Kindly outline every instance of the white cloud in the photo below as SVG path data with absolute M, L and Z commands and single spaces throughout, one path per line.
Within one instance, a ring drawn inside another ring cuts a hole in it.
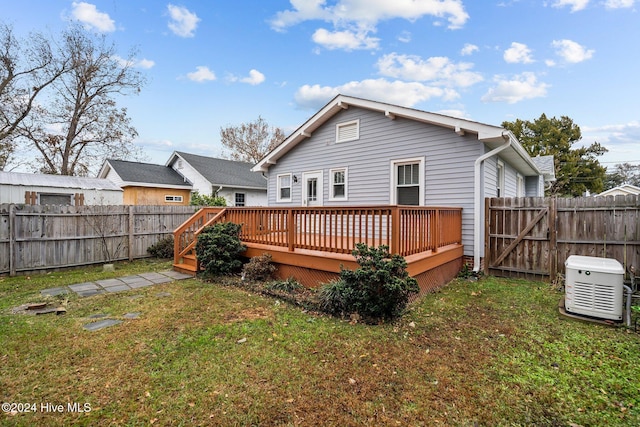
M 411 42 L 412 38 L 411 33 L 407 31 L 403 31 L 398 37 L 397 40 L 403 43 L 407 43 Z
M 453 63 L 448 57 L 431 57 L 426 60 L 414 55 L 405 55 L 394 53 L 382 56 L 376 64 L 381 75 L 388 77 L 398 78 L 403 80 L 426 81 L 430 81 L 441 86 L 447 86 L 468 87 L 483 80 L 482 76 L 478 73 L 469 70 L 474 66 L 470 63 Z
M 537 98 L 546 96 L 549 85 L 538 81 L 534 73 L 525 72 L 509 80 L 499 76 L 493 79 L 497 85 L 490 89 L 481 99 L 484 102 L 506 102 L 510 104 L 516 103 L 523 100 Z
M 196 71 L 187 74 L 188 79 L 196 82 L 200 82 L 211 81 L 216 80 L 216 76 L 208 67 L 204 66 L 197 66 Z
M 233 82 L 238 82 L 247 83 L 253 86 L 259 85 L 261 83 L 265 80 L 264 74 L 257 70 L 249 70 L 249 76 L 243 77 L 229 76 L 229 80 Z
M 76 19 L 84 24 L 86 28 L 95 29 L 100 32 L 111 32 L 115 31 L 115 21 L 106 13 L 98 11 L 95 5 L 84 2 L 72 2 L 72 16 Z
M 446 18 L 449 23 L 449 28 L 455 29 L 463 26 L 469 18 L 461 0 L 432 0 L 428 1 L 398 0 L 391 2 L 387 0 L 338 0 L 334 6 L 325 6 L 326 0 L 289 0 L 294 9 L 280 12 L 271 20 L 272 29 L 281 30 L 304 21 L 313 20 L 323 20 L 329 22 L 353 22 L 374 25 L 381 21 L 399 18 L 414 21 L 426 15 L 433 16 L 437 18 Z
M 503 56 L 504 60 L 508 63 L 525 63 L 525 64 L 534 62 L 531 56 L 531 51 L 527 45 L 520 43 L 516 42 L 512 42 L 510 48 L 505 51 Z
M 552 45 L 556 50 L 556 54 L 562 58 L 565 62 L 572 63 L 579 63 L 592 58 L 595 51 L 593 50 L 589 50 L 577 43 L 573 41 L 564 39 L 566 40 L 553 40 Z
M 330 50 L 341 49 L 348 51 L 362 49 L 377 49 L 379 45 L 379 39 L 370 37 L 367 36 L 367 31 L 361 31 L 355 32 L 347 30 L 345 31 L 337 31 L 331 32 L 323 28 L 319 28 L 312 36 L 312 40 L 316 43 Z
M 294 97 L 297 105 L 302 108 L 317 109 L 321 107 L 338 94 L 348 95 L 411 107 L 418 103 L 434 98 L 441 98 L 445 100 L 452 100 L 460 96 L 455 90 L 429 86 L 416 82 L 389 81 L 385 79 L 368 79 L 360 81 L 354 81 L 335 87 L 315 85 L 305 85 L 299 88 Z
M 169 21 L 168 26 L 173 33 L 181 37 L 193 37 L 199 21 L 201 20 L 196 14 L 181 6 L 177 6 L 170 4 L 167 7 L 171 20 Z
M 145 59 L 144 58 L 139 60 L 137 59 L 131 60 L 127 60 L 119 56 L 115 55 L 112 58 L 118 62 L 121 67 L 125 67 L 127 66 L 136 68 L 149 69 L 155 66 L 155 62 L 151 60 Z
M 466 43 L 462 49 L 460 53 L 463 56 L 467 56 L 472 54 L 475 52 L 479 51 L 479 47 L 476 45 L 468 43 Z
M 629 8 L 633 7 L 635 2 L 635 0 L 606 0 L 605 3 L 605 7 L 608 9 Z
M 426 16 L 432 16 L 438 19 L 447 19 L 449 29 L 457 29 L 463 27 L 469 17 L 464 8 L 462 0 L 430 0 L 426 1 L 398 0 L 391 2 L 387 0 L 338 0 L 332 5 L 327 5 L 325 0 L 290 0 L 292 9 L 278 12 L 270 22 L 272 28 L 277 31 L 283 31 L 287 28 L 305 21 L 318 20 L 331 23 L 334 27 L 332 31 L 321 29 L 317 30 L 314 35 L 314 40 L 326 47 L 336 49 L 340 48 L 355 49 L 354 42 L 359 41 L 357 49 L 374 49 L 378 47 L 378 39 L 369 37 L 369 33 L 375 33 L 377 24 L 382 21 L 396 19 L 403 19 L 414 21 Z
M 566 6 L 571 6 L 571 12 L 579 11 L 585 9 L 589 2 L 589 0 L 556 0 L 552 5 L 553 7 L 560 8 Z
M 607 125 L 595 127 L 581 126 L 583 141 L 597 141 L 610 151 L 604 154 L 600 160 L 601 163 L 608 163 L 608 166 L 613 166 L 614 163 L 623 163 L 628 162 L 640 165 L 640 153 L 638 150 L 638 142 L 640 139 L 640 121 L 636 120 L 627 123 Z

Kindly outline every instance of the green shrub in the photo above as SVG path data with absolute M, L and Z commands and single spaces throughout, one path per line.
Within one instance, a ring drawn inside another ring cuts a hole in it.
M 202 195 L 197 191 L 191 192 L 190 205 L 197 206 L 226 206 L 226 200 L 224 197 L 211 195 Z
M 265 281 L 273 278 L 273 275 L 277 268 L 272 262 L 272 256 L 265 252 L 263 255 L 252 257 L 247 264 L 243 265 L 243 278 L 250 281 Z
M 352 253 L 360 266 L 354 271 L 341 268 L 340 279 L 325 285 L 321 288 L 319 298 L 321 307 L 333 314 L 346 314 L 357 313 L 365 320 L 384 320 L 398 317 L 405 309 L 411 295 L 419 292 L 417 281 L 409 276 L 406 270 L 407 265 L 404 258 L 397 254 L 389 255 L 388 246 L 382 245 L 378 248 L 370 247 L 360 243 Z
M 291 293 L 300 290 L 304 289 L 304 286 L 297 282 L 294 277 L 289 277 L 288 279 L 275 281 L 268 284 L 264 287 L 268 290 L 277 291 L 288 293 Z
M 242 262 L 239 255 L 246 250 L 239 237 L 242 225 L 226 222 L 207 227 L 199 234 L 196 246 L 196 255 L 198 260 L 208 275 L 221 275 L 234 273 L 242 267 Z
M 153 257 L 166 259 L 167 258 L 173 258 L 174 254 L 174 239 L 172 235 L 159 240 L 154 244 L 147 248 L 147 252 Z

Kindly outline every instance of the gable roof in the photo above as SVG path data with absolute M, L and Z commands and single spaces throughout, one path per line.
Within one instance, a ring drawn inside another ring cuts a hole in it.
M 623 184 L 623 185 L 610 189 L 596 195 L 594 196 L 622 195 L 640 195 L 640 187 L 635 186 L 630 184 Z
M 380 112 L 390 119 L 398 117 L 405 118 L 450 129 L 460 135 L 467 134 L 476 135 L 478 140 L 483 143 L 491 150 L 504 144 L 506 140 L 511 140 L 511 145 L 500 153 L 501 157 L 525 175 L 538 175 L 543 174 L 512 133 L 504 128 L 463 119 L 400 106 L 386 103 L 342 95 L 338 95 L 297 129 L 253 167 L 253 171 L 265 172 L 291 149 L 312 135 L 314 131 L 339 112 L 352 106 Z
M 266 190 L 267 186 L 267 182 L 261 174 L 252 172 L 252 163 L 210 157 L 191 154 L 183 152 L 175 151 L 167 162 L 167 166 L 171 166 L 181 159 L 186 162 L 208 181 L 214 186 L 233 187 L 240 188 Z
M 193 187 L 189 182 L 172 168 L 162 165 L 111 159 L 107 159 L 99 174 L 102 177 L 106 177 L 110 168 L 118 175 L 123 182 L 123 187 L 130 186 L 159 187 L 168 188 L 184 188 L 189 189 Z
M 544 180 L 548 182 L 552 181 L 556 181 L 555 173 L 554 156 L 552 155 L 547 155 L 545 156 L 540 156 L 532 157 L 531 160 L 537 165 L 539 170 L 544 174 Z
M 9 172 L 0 172 L 0 184 L 4 185 L 21 186 L 31 186 L 57 188 L 72 189 L 99 190 L 121 191 L 123 190 L 109 180 L 105 179 L 71 176 Z

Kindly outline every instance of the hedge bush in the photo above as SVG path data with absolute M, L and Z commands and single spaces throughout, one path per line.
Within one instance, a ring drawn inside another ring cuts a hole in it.
M 242 262 L 240 256 L 246 249 L 239 237 L 242 225 L 226 222 L 207 227 L 199 234 L 196 246 L 196 255 L 198 260 L 208 275 L 223 275 L 237 272 L 242 266 Z
M 159 258 L 173 258 L 174 254 L 174 239 L 172 235 L 159 240 L 154 244 L 148 248 L 147 247 L 147 252 L 152 256 Z
M 409 276 L 406 270 L 407 264 L 405 259 L 398 254 L 390 255 L 387 245 L 382 245 L 377 248 L 360 243 L 352 253 L 360 266 L 354 271 L 341 268 L 340 278 L 322 286 L 319 296 L 321 308 L 333 314 L 340 315 L 357 313 L 361 317 L 368 321 L 388 320 L 400 316 L 405 309 L 411 295 L 419 292 L 417 281 Z

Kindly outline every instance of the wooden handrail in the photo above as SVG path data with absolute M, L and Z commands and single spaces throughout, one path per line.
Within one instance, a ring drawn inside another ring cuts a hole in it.
M 240 235 L 241 241 L 285 247 L 290 251 L 303 249 L 350 254 L 358 242 L 371 246 L 388 245 L 391 252 L 404 256 L 427 251 L 435 251 L 444 246 L 462 243 L 462 208 L 455 207 L 399 206 L 373 206 L 325 207 L 249 207 L 203 208 L 174 232 L 175 240 L 174 254 L 176 262 L 195 247 L 198 234 L 207 226 L 224 220 L 242 225 Z

